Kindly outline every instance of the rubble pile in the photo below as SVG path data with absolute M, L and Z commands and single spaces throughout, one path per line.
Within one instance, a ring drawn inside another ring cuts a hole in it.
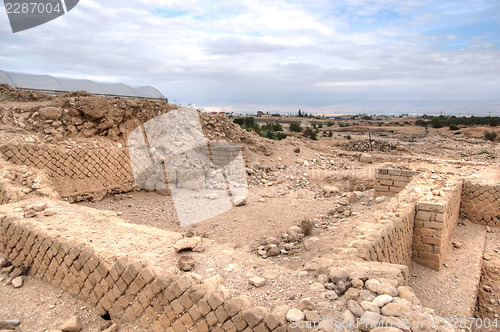
M 62 96 L 54 97 L 37 92 L 14 89 L 7 85 L 0 85 L 0 110 L 2 114 L 1 123 L 6 126 L 6 130 L 17 132 L 21 129 L 33 133 L 38 133 L 40 137 L 31 138 L 31 142 L 65 143 L 79 137 L 85 139 L 99 137 L 103 137 L 125 145 L 129 134 L 142 124 L 160 115 L 180 107 L 176 105 L 168 104 L 168 100 L 125 99 L 107 96 L 98 96 L 82 92 L 72 92 Z M 272 155 L 272 150 L 263 138 L 254 133 L 250 133 L 242 129 L 222 115 L 212 115 L 200 111 L 199 114 L 206 137 L 212 141 L 229 141 L 246 146 L 254 153 L 266 155 Z M 8 101 L 25 101 L 44 101 L 46 102 L 27 104 L 21 107 Z
M 0 203 L 4 204 L 21 200 L 32 194 L 56 198 L 58 195 L 49 178 L 46 171 L 34 169 L 27 166 L 14 165 L 6 162 L 0 157 L 0 168 L 2 169 L 0 173 Z
M 371 151 L 371 149 L 382 152 L 390 152 L 394 150 L 400 150 L 404 148 L 397 144 L 388 141 L 372 140 L 371 145 L 369 140 L 354 140 L 346 143 L 342 143 L 341 146 L 343 149 L 353 151 L 366 152 Z
M 410 287 L 400 286 L 393 282 L 371 278 L 362 272 L 349 272 L 341 268 L 331 267 L 326 273 L 318 275 L 318 281 L 309 287 L 321 292 L 323 297 L 333 301 L 340 301 L 346 304 L 347 309 L 344 314 L 344 324 L 363 331 L 410 331 L 411 326 L 421 326 L 432 330 L 439 325 L 439 331 L 453 331 L 452 326 L 443 319 L 435 315 L 431 309 L 423 308 Z M 288 321 L 302 327 L 327 327 L 334 322 L 329 321 L 328 317 L 323 317 L 309 308 L 290 308 L 285 316 Z
M 44 101 L 52 100 L 54 97 L 40 92 L 29 90 L 25 90 L 13 88 L 7 84 L 0 84 L 0 102 L 6 101 L 21 102 Z
M 298 226 L 293 226 L 286 233 L 282 235 L 280 239 L 272 237 L 268 238 L 264 242 L 264 244 L 258 247 L 257 250 L 258 255 L 264 258 L 276 256 L 280 255 L 287 255 L 294 251 L 296 251 L 299 247 L 300 242 L 302 242 L 306 236 L 302 228 Z

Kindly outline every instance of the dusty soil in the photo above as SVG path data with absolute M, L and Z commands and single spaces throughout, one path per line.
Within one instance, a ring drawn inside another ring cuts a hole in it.
M 409 283 L 424 306 L 434 309 L 436 313 L 444 318 L 470 318 L 474 317 L 476 297 L 478 291 L 483 257 L 483 253 L 486 233 L 485 227 L 477 224 L 467 223 L 466 225 L 458 226 L 449 246 L 449 250 L 444 265 L 439 272 L 419 265 L 413 262 L 410 267 L 410 278 Z M 462 244 L 461 248 L 454 248 L 452 242 L 458 242 Z
M 81 332 L 97 332 L 103 326 L 109 322 L 100 317 L 94 308 L 82 300 L 62 291 L 57 287 L 41 280 L 30 276 L 25 277 L 23 288 L 15 289 L 10 285 L 5 285 L 8 278 L 6 274 L 0 273 L 0 321 L 18 319 L 22 322 L 17 327 L 16 331 L 59 331 L 59 327 L 68 319 L 74 315 L 78 315 L 82 321 L 84 328 Z M 125 326 L 120 323 L 121 331 L 144 331 L 140 328 L 135 326 Z
M 98 202 L 83 202 L 79 205 L 118 212 L 124 220 L 133 223 L 157 227 L 167 230 L 184 233 L 189 231 L 207 238 L 212 239 L 219 244 L 228 244 L 238 248 L 246 245 L 254 247 L 269 237 L 279 237 L 291 227 L 299 225 L 303 219 L 308 218 L 319 220 L 327 217 L 328 212 L 336 206 L 339 199 L 317 200 L 296 199 L 288 197 L 278 198 L 265 198 L 265 202 L 259 202 L 260 196 L 250 195 L 245 206 L 233 208 L 225 213 L 216 217 L 185 228 L 180 226 L 175 213 L 175 208 L 170 196 L 165 196 L 152 192 L 146 192 L 140 191 L 107 198 Z M 358 204 L 355 206 L 361 209 L 364 205 Z M 251 234 L 247 231 L 252 228 Z

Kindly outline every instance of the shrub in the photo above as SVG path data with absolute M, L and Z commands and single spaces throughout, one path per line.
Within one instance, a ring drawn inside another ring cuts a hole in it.
M 459 130 L 459 127 L 458 126 L 454 124 L 450 124 L 449 126 L 450 130 Z
M 317 132 L 312 130 L 311 128 L 307 128 L 304 132 L 303 136 L 311 139 L 316 140 L 317 140 Z
M 440 119 L 436 117 L 433 117 L 431 120 L 431 124 L 433 128 L 442 128 L 444 126 Z
M 235 123 L 241 126 L 243 126 L 245 119 L 246 118 L 238 117 L 240 118 L 236 118 L 232 121 Z
M 328 132 L 328 137 L 332 137 L 333 136 L 333 132 L 331 131 Z
M 327 126 L 333 126 L 334 124 L 334 122 L 330 121 L 327 123 Z
M 420 119 L 416 121 L 415 124 L 421 126 L 427 126 L 428 124 L 428 122 Z
M 453 135 L 459 135 L 463 133 L 461 131 L 457 131 L 453 133 L 455 134 Z
M 497 134 L 495 132 L 491 131 L 485 131 L 484 134 L 484 136 L 487 140 L 494 141 L 497 136 Z
M 319 129 L 323 128 L 323 124 L 318 124 L 318 128 L 321 128 Z
M 254 117 L 248 117 L 244 118 L 244 126 L 248 127 L 249 128 L 253 128 L 255 125 L 256 124 L 255 119 Z
M 488 151 L 484 150 L 480 152 L 479 155 L 484 155 L 484 154 L 488 155 L 492 154 Z
M 274 131 L 268 130 L 267 130 L 264 135 L 264 137 L 271 139 L 275 139 L 276 137 L 276 135 Z
M 492 117 L 490 118 L 489 119 L 489 125 L 491 126 L 495 126 L 499 125 L 500 119 L 499 121 L 499 117 Z
M 294 122 L 290 123 L 290 131 L 295 132 L 301 132 L 302 130 L 302 128 L 298 122 Z
M 306 236 L 307 236 L 311 235 L 314 227 L 314 223 L 311 220 L 307 219 L 303 219 L 300 226 L 302 233 Z
M 275 138 L 276 140 L 280 140 L 285 139 L 288 135 L 282 132 L 278 132 L 277 134 L 276 132 L 276 136 Z
M 269 123 L 262 126 L 262 130 L 279 131 L 283 131 L 283 128 L 281 124 L 277 123 Z
M 351 140 L 352 136 L 351 138 L 351 135 L 348 135 L 344 137 L 347 138 L 349 140 Z

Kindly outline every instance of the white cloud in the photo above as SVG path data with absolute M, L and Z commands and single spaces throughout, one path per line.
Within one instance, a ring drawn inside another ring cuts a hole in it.
M 266 0 L 211 1 L 190 0 L 181 2 L 171 0 L 109 1 L 82 0 L 76 8 L 66 15 L 45 25 L 12 35 L 4 10 L 0 10 L 0 49 L 1 69 L 75 77 L 85 77 L 136 84 L 156 85 L 169 99 L 200 105 L 223 107 L 227 105 L 288 105 L 320 108 L 347 100 L 385 100 L 496 99 L 498 94 L 495 83 L 500 74 L 500 53 L 498 49 L 498 29 L 489 31 L 481 18 L 484 12 L 498 16 L 499 6 L 492 1 L 370 0 L 347 0 L 342 2 L 323 0 L 270 1 Z M 457 27 L 458 18 L 467 16 L 462 9 L 465 4 L 475 18 L 467 18 L 467 24 L 477 24 L 478 35 L 470 36 Z

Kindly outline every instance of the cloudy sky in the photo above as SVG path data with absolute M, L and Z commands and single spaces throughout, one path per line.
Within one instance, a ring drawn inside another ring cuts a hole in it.
M 496 0 L 292 0 L 208 0 L 136 0 L 80 0 L 78 6 L 67 14 L 42 26 L 13 34 L 4 8 L 0 8 L 0 69 L 72 77 L 155 86 L 172 102 L 195 105 L 209 109 L 223 109 L 239 111 L 295 111 L 299 108 L 308 112 L 329 113 L 368 111 L 373 112 L 439 111 L 465 113 L 474 111 L 500 113 L 500 2 Z

